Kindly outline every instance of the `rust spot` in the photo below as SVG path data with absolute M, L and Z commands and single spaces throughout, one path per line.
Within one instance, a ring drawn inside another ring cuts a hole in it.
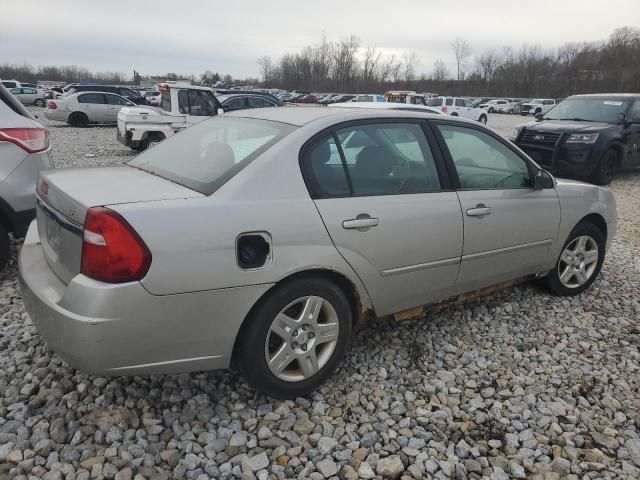
M 535 275 L 518 278 L 487 287 L 448 298 L 443 300 L 404 310 L 395 313 L 391 316 L 397 321 L 420 318 L 426 314 L 428 310 L 433 310 L 456 304 L 460 304 L 464 302 L 494 293 L 528 281 L 535 277 Z

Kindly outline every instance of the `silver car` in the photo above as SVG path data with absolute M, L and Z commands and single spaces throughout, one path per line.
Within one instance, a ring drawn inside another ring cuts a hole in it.
M 38 187 L 37 223 L 31 225 L 21 253 L 20 274 L 25 307 L 49 346 L 76 368 L 99 375 L 152 374 L 237 367 L 255 387 L 277 397 L 292 397 L 310 392 L 335 370 L 348 347 L 353 326 L 367 317 L 395 314 L 398 319 L 421 313 L 423 305 L 539 277 L 553 294 L 581 294 L 596 278 L 616 229 L 616 205 L 609 190 L 575 181 L 557 180 L 536 165 L 522 151 L 479 123 L 448 116 L 389 110 L 282 107 L 232 112 L 195 125 L 134 158 L 127 165 L 43 172 Z
M 117 94 L 105 92 L 87 91 L 85 92 L 73 93 L 58 97 L 52 100 L 47 100 L 46 107 L 44 114 L 47 119 L 65 122 L 76 127 L 85 127 L 90 124 L 103 123 L 116 123 L 119 110 L 125 106 L 136 106 L 134 103 Z
M 10 233 L 15 237 L 24 236 L 30 223 L 35 217 L 35 187 L 40 171 L 52 168 L 48 132 L 17 100 L 4 86 L 0 85 L 0 270 L 4 267 L 10 256 Z

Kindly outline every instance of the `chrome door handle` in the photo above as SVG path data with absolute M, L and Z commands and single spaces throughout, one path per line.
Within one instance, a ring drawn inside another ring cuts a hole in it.
M 478 204 L 475 208 L 467 209 L 466 212 L 467 216 L 473 216 L 482 217 L 491 214 L 492 210 L 491 208 L 486 206 L 483 204 Z
M 364 217 L 358 217 L 360 218 L 345 220 L 343 221 L 342 225 L 344 229 L 367 229 L 376 226 L 380 223 L 378 218 Z

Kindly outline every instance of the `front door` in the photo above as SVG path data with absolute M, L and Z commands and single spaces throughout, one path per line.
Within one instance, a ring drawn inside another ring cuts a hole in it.
M 631 123 L 629 128 L 631 132 L 630 145 L 629 145 L 631 152 L 627 157 L 628 166 L 640 166 L 640 100 L 636 100 L 630 109 L 627 115 L 627 120 Z
M 178 95 L 179 109 L 180 113 L 187 114 L 186 119 L 188 125 L 199 123 L 217 114 L 219 106 L 212 92 L 208 90 L 199 90 L 195 89 L 189 90 L 178 90 Z
M 538 272 L 552 267 L 555 261 L 552 247 L 557 238 L 560 220 L 560 205 L 555 189 L 534 189 L 534 165 L 509 147 L 505 141 L 478 128 L 450 123 L 438 123 L 436 128 L 447 151 L 458 178 L 458 192 L 464 219 L 464 243 L 461 265 L 457 283 L 458 292 L 470 291 Z
M 462 247 L 462 219 L 459 201 L 455 192 L 447 188 L 443 168 L 432 151 L 419 122 L 389 122 L 345 127 L 319 140 L 305 151 L 303 165 L 306 181 L 328 231 L 337 249 L 362 280 L 372 300 L 378 316 L 389 314 L 444 298 L 453 294 Z

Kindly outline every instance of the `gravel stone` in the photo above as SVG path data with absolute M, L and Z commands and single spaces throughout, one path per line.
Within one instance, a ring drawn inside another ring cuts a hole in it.
M 316 467 L 319 473 L 321 473 L 324 478 L 330 478 L 338 473 L 338 468 L 336 464 L 333 460 L 329 459 L 324 459 L 317 463 Z
M 379 460 L 376 465 L 376 473 L 384 478 L 397 479 L 404 471 L 404 466 L 400 457 L 396 455 L 393 455 Z

